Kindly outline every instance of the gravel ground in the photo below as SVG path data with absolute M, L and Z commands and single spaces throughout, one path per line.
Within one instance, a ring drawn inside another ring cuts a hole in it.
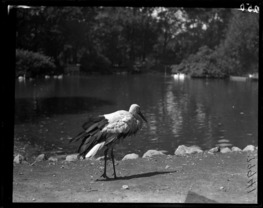
M 110 202 L 153 202 L 186 203 L 257 203 L 257 150 L 252 152 L 233 152 L 224 154 L 220 153 L 213 154 L 203 153 L 198 153 L 188 156 L 162 155 L 149 158 L 140 158 L 132 160 L 116 161 L 117 179 L 106 180 L 100 177 L 103 171 L 103 167 L 104 161 L 94 160 L 79 160 L 72 162 L 68 162 L 64 160 L 60 160 L 56 162 L 44 161 L 38 162 L 33 165 L 24 161 L 22 164 L 14 164 L 13 177 L 13 202 L 99 202 L 103 203 Z M 110 161 L 108 161 L 107 172 L 108 176 L 112 178 L 113 169 Z

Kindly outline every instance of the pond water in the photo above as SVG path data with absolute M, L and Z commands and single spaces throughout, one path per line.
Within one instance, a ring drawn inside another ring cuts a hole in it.
M 234 145 L 243 148 L 249 144 L 257 145 L 258 139 L 258 83 L 251 81 L 239 81 L 203 79 L 194 79 L 186 78 L 182 80 L 175 79 L 171 76 L 149 75 L 116 75 L 114 76 L 66 76 L 62 79 L 46 79 L 21 82 L 16 81 L 15 92 L 15 137 L 23 140 L 27 140 L 34 144 L 42 145 L 47 150 L 61 150 L 66 153 L 75 153 L 78 144 L 68 144 L 69 138 L 74 136 L 80 132 L 82 123 L 89 117 L 109 113 L 118 110 L 128 110 L 132 103 L 139 104 L 143 113 L 148 120 L 148 124 L 134 137 L 126 138 L 123 143 L 116 146 L 115 153 L 118 159 L 131 152 L 141 155 L 149 149 L 166 150 L 168 154 L 173 154 L 178 145 L 198 145 L 205 151 L 217 145 L 228 146 Z

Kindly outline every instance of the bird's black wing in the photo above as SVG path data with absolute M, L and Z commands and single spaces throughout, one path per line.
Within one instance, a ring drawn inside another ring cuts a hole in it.
M 84 130 L 81 132 L 76 136 L 69 141 L 70 143 L 73 142 L 77 142 L 78 140 L 82 139 L 86 140 L 88 137 L 93 136 L 99 131 L 103 129 L 108 123 L 108 120 L 103 116 L 98 116 L 100 117 L 93 118 L 89 118 L 87 122 L 85 122 L 82 126 Z M 82 141 L 82 143 L 83 145 L 85 141 Z
M 108 120 L 103 116 L 100 116 L 96 118 L 91 118 L 86 122 L 84 123 L 82 127 L 83 127 L 84 131 L 80 132 L 77 136 L 73 138 L 70 142 L 75 142 L 79 140 L 82 140 L 80 145 L 78 149 L 79 156 L 85 156 L 93 147 L 95 145 L 102 139 L 106 136 L 105 135 L 101 130 L 108 124 Z
M 87 120 L 82 126 L 83 129 L 86 130 L 92 126 L 94 126 L 94 124 L 98 124 L 102 121 L 106 119 L 105 118 L 104 116 L 100 116 L 96 117 L 92 117 Z

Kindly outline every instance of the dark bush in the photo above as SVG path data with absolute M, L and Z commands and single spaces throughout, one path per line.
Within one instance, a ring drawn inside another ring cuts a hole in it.
M 106 74 L 110 73 L 109 69 L 111 64 L 107 57 L 103 56 L 105 55 L 95 53 L 87 54 L 89 53 L 84 53 L 80 61 L 81 66 L 80 70 L 83 72 L 88 73 L 95 73 Z
M 194 54 L 190 55 L 187 59 L 185 59 L 178 65 L 173 65 L 172 68 L 172 73 L 179 73 L 179 72 L 188 74 L 193 77 L 206 77 L 219 78 L 223 78 L 229 75 L 229 64 L 230 64 L 228 60 L 224 55 L 220 55 L 219 53 L 212 50 L 206 46 L 202 46 L 202 48 L 201 46 L 196 54 Z
M 27 50 L 17 49 L 16 52 L 16 76 L 26 75 L 28 77 L 35 77 L 47 74 L 53 74 L 55 69 L 55 65 L 53 59 L 40 53 L 36 52 L 29 51 Z

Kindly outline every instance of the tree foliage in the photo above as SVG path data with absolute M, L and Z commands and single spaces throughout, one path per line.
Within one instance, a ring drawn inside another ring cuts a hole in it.
M 259 31 L 258 14 L 243 12 L 232 10 L 231 13 L 231 17 L 225 29 L 225 33 L 214 47 L 208 44 L 201 46 L 196 53 L 194 53 L 188 56 L 178 65 L 173 66 L 174 72 L 180 71 L 191 74 L 192 76 L 201 77 L 205 76 L 208 77 L 225 77 L 231 75 L 244 75 L 250 72 L 256 72 L 258 67 L 258 45 L 259 37 L 258 35 Z
M 228 70 L 229 74 L 238 74 L 242 75 L 252 71 L 256 71 L 258 62 L 259 30 L 259 15 L 254 13 L 245 12 L 241 12 L 233 10 L 232 13 L 233 15 L 230 22 L 228 29 L 226 33 L 226 37 L 222 43 L 215 52 L 214 56 L 219 56 L 221 60 L 224 59 L 228 60 L 229 64 L 225 66 Z
M 63 71 L 63 67 L 69 64 L 81 63 L 81 70 L 90 73 L 111 73 L 117 68 L 132 71 L 135 65 L 143 66 L 142 69 L 152 69 L 161 70 L 160 66 L 173 65 L 175 69 L 183 70 L 191 74 L 210 76 L 225 76 L 229 74 L 241 74 L 256 68 L 258 47 L 258 14 L 253 14 L 227 9 L 182 8 L 140 7 L 35 7 L 27 10 L 19 9 L 17 13 L 17 48 L 43 53 L 53 58 L 58 70 Z
M 17 49 L 16 52 L 16 76 L 21 76 L 25 75 L 29 77 L 35 77 L 43 75 L 52 73 L 55 69 L 55 65 L 53 61 L 50 57 L 43 55 L 43 54 L 25 50 Z

